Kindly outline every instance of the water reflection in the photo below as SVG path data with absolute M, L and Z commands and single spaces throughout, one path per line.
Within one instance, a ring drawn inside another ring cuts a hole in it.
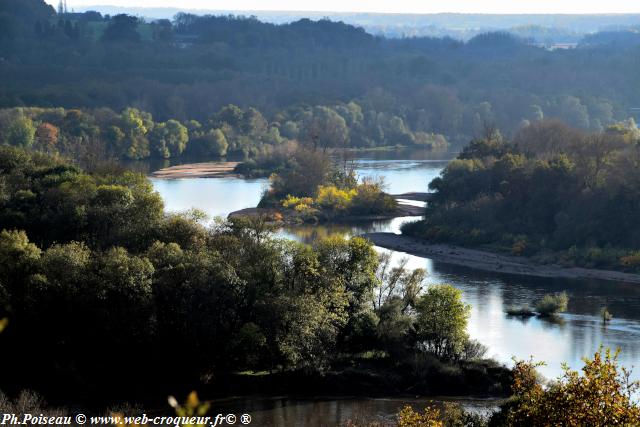
M 268 187 L 268 180 L 264 179 L 246 180 L 235 178 L 195 178 L 168 180 L 150 178 L 155 190 L 159 192 L 164 201 L 166 210 L 172 212 L 180 212 L 195 208 L 202 210 L 212 217 L 220 216 L 225 217 L 231 212 L 242 209 L 256 206 L 260 200 L 262 194 Z
M 640 351 L 640 287 L 621 283 L 581 280 L 535 278 L 483 272 L 445 264 L 396 252 L 392 255 L 398 259 L 404 256 L 409 258 L 409 266 L 413 268 L 427 268 L 430 274 L 429 283 L 451 283 L 463 291 L 463 299 L 472 306 L 469 330 L 471 336 L 489 347 L 489 355 L 502 362 L 510 364 L 511 358 L 526 359 L 531 356 L 548 364 L 539 370 L 544 375 L 553 379 L 562 373 L 561 364 L 565 362 L 575 369 L 582 365 L 581 358 L 593 355 L 600 345 L 614 349 L 621 348 L 619 359 L 622 365 L 630 368 L 639 364 Z M 546 294 L 565 290 L 570 296 L 568 313 L 559 315 L 557 319 L 532 317 L 525 319 L 505 315 L 505 310 L 509 307 L 532 303 Z M 605 326 L 598 314 L 600 308 L 608 306 L 615 317 Z M 640 371 L 636 370 L 632 374 L 633 379 L 640 379 Z
M 311 399 L 277 398 L 249 398 L 229 399 L 211 402 L 217 412 L 241 414 L 246 412 L 252 416 L 251 424 L 268 427 L 275 426 L 293 426 L 302 427 L 337 426 L 343 425 L 349 420 L 358 421 L 362 423 L 375 421 L 382 422 L 394 420 L 396 413 L 406 405 L 410 405 L 417 410 L 422 410 L 428 405 L 434 404 L 433 400 L 402 398 L 380 398 L 374 399 L 352 398 L 319 398 L 315 397 Z M 465 399 L 437 398 L 436 407 L 448 401 L 457 403 L 467 410 L 479 414 L 488 414 L 498 405 L 499 401 L 492 399 Z
M 541 370 L 547 377 L 555 377 L 561 374 L 560 363 L 567 362 L 573 369 L 581 366 L 581 357 L 592 355 L 600 345 L 621 349 L 620 362 L 628 368 L 640 362 L 640 286 L 636 285 L 588 280 L 546 279 L 482 272 L 395 252 L 393 258 L 408 257 L 410 267 L 428 269 L 430 283 L 451 283 L 462 290 L 465 301 L 472 305 L 469 334 L 489 347 L 489 355 L 509 365 L 513 356 L 523 360 L 530 356 L 548 363 Z M 153 185 L 163 196 L 168 210 L 177 211 L 197 207 L 212 215 L 226 216 L 230 211 L 255 206 L 267 184 L 265 180 L 217 179 L 190 179 L 171 181 L 153 180 Z M 389 186 L 388 191 L 396 194 L 414 191 L 424 191 L 428 182 L 438 175 L 447 162 L 447 156 L 442 154 L 433 157 L 421 152 L 417 154 L 389 153 L 375 153 L 363 155 L 356 161 L 357 172 L 364 176 L 384 176 Z M 365 222 L 325 226 L 306 226 L 291 227 L 280 232 L 280 236 L 309 243 L 318 238 L 334 234 L 349 236 L 375 231 L 399 232 L 401 224 L 416 217 L 407 217 L 387 221 Z M 561 315 L 558 321 L 536 318 L 523 319 L 506 316 L 505 311 L 508 307 L 532 304 L 544 294 L 565 291 L 569 294 L 568 313 Z M 605 327 L 597 313 L 605 305 L 615 318 Z M 640 379 L 640 369 L 633 372 L 633 378 Z

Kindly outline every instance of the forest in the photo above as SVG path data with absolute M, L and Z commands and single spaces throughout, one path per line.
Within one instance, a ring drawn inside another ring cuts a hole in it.
M 610 127 L 603 132 L 586 133 L 556 121 L 542 121 L 524 128 L 511 139 L 505 138 L 494 129 L 487 129 L 485 136 L 471 142 L 430 186 L 434 195 L 427 208 L 425 220 L 405 225 L 405 233 L 436 241 L 446 241 L 469 245 L 482 245 L 508 251 L 516 255 L 534 256 L 544 262 L 560 262 L 564 264 L 637 271 L 640 266 L 640 236 L 636 222 L 640 214 L 640 132 L 633 119 Z
M 55 399 L 79 399 L 88 406 L 131 397 L 141 399 L 203 385 L 202 378 L 211 377 L 218 392 L 224 391 L 224 378 L 243 371 L 278 373 L 287 387 L 313 380 L 347 363 L 353 374 L 337 376 L 347 392 L 370 382 L 381 389 L 391 381 L 397 387 L 411 385 L 427 392 L 439 383 L 438 392 L 507 393 L 509 370 L 483 358 L 486 348 L 470 339 L 466 331 L 470 307 L 462 302 L 460 291 L 448 285 L 434 286 L 423 292 L 424 270 L 410 270 L 376 254 L 370 241 L 333 237 L 318 241 L 311 246 L 273 237 L 273 229 L 259 219 L 238 218 L 205 226 L 201 214 L 165 214 L 162 200 L 143 175 L 116 169 L 110 163 L 90 174 L 55 157 L 3 146 L 0 150 L 0 224 L 0 317 L 10 324 L 0 336 L 0 347 L 25 350 L 4 353 L 0 386 L 5 393 L 34 388 Z M 261 387 L 273 387 L 279 378 L 276 374 Z M 380 380 L 375 372 L 389 372 L 390 380 Z M 33 342 L 46 351 L 32 351 Z M 420 380 L 411 372 L 422 371 Z
M 588 36 L 576 49 L 551 51 L 528 44 L 526 40 L 506 33 L 481 34 L 464 43 L 450 38 L 417 38 L 387 39 L 370 35 L 360 28 L 327 20 L 313 21 L 306 19 L 283 25 L 263 23 L 252 17 L 178 15 L 172 20 L 146 22 L 128 15 L 104 16 L 97 13 L 57 13 L 40 0 L 1 0 L 0 5 L 0 78 L 4 83 L 0 98 L 0 107 L 34 107 L 90 110 L 107 107 L 119 113 L 130 107 L 147 112 L 161 122 L 196 120 L 203 124 L 218 110 L 232 103 L 244 110 L 252 107 L 260 111 L 268 123 L 285 124 L 279 114 L 292 108 L 323 106 L 341 110 L 353 102 L 359 106 L 366 133 L 352 138 L 354 146 L 405 145 L 408 138 L 419 142 L 436 134 L 459 146 L 480 135 L 486 122 L 511 135 L 528 122 L 554 117 L 582 130 L 602 130 L 612 123 L 629 118 L 638 98 L 638 36 L 632 32 L 612 32 Z
M 47 153 L 63 155 L 85 165 L 109 159 L 117 161 L 152 159 L 188 158 L 217 159 L 227 156 L 245 160 L 273 159 L 275 152 L 284 150 L 295 141 L 302 141 L 324 149 L 369 148 L 388 145 L 443 150 L 449 146 L 443 135 L 409 131 L 397 116 L 387 121 L 373 112 L 380 126 L 370 123 L 357 103 L 351 102 L 345 105 L 292 108 L 278 113 L 275 121 L 269 122 L 261 112 L 251 107 L 244 110 L 234 105 L 225 106 L 201 123 L 195 120 L 156 122 L 150 113 L 129 107 L 118 114 L 108 108 L 89 110 L 54 108 L 16 108 L 0 110 L 0 144 L 24 148 Z M 251 162 L 245 166 L 245 172 L 256 175 L 258 171 Z

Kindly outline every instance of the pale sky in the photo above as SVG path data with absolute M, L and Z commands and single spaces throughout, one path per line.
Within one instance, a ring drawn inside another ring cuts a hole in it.
M 343 12 L 420 13 L 438 13 L 445 12 L 468 13 L 557 13 L 586 14 L 609 13 L 640 13 L 640 0 L 472 0 L 296 0 L 235 0 L 231 1 L 207 0 L 67 0 L 68 7 L 95 5 L 106 5 L 136 7 L 173 7 L 187 9 L 234 10 L 314 11 Z M 50 4 L 57 5 L 59 0 L 46 0 Z

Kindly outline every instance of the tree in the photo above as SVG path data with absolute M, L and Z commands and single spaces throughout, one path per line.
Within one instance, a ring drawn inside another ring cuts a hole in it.
M 329 148 L 345 148 L 349 140 L 349 135 L 347 126 L 345 120 L 337 113 L 328 107 L 318 106 L 307 114 L 303 123 L 302 136 L 303 141 L 309 145 L 314 151 L 319 148 L 325 151 Z
M 300 147 L 294 152 L 289 165 L 284 171 L 271 176 L 272 193 L 277 197 L 286 197 L 287 195 L 307 197 L 314 197 L 318 190 L 319 186 L 325 183 L 328 175 L 332 168 L 332 164 L 331 160 L 325 152 L 308 148 Z
M 0 233 L 0 282 L 4 284 L 11 293 L 16 292 L 22 292 L 19 286 L 21 282 L 28 275 L 34 272 L 36 266 L 41 254 L 41 250 L 37 246 L 30 242 L 25 232 L 16 230 L 2 230 Z
M 436 285 L 429 287 L 425 293 L 419 298 L 416 307 L 417 314 L 416 331 L 418 342 L 418 347 L 439 357 L 450 359 L 459 357 L 468 339 L 466 329 L 471 307 L 461 300 L 462 292 L 451 285 Z
M 174 35 L 173 32 L 173 27 L 170 20 L 166 19 L 161 19 L 152 23 L 152 37 L 154 41 L 166 43 L 171 41 Z
M 170 120 L 166 122 L 154 125 L 152 132 L 150 134 L 150 148 L 156 155 L 163 158 L 176 157 L 182 154 L 186 147 L 189 140 L 188 133 L 188 129 L 179 122 L 175 120 Z
M 127 147 L 123 147 L 127 150 L 122 154 L 131 159 L 140 159 L 146 157 L 150 154 L 149 147 L 149 143 L 147 135 L 153 129 L 154 123 L 150 114 L 134 108 L 127 108 L 121 113 L 122 129 L 125 131 Z
M 8 133 L 8 143 L 11 145 L 21 147 L 29 147 L 33 144 L 36 131 L 36 129 L 31 119 L 21 114 L 13 120 L 9 126 Z
M 137 28 L 139 21 L 136 17 L 124 14 L 119 14 L 112 17 L 107 26 L 102 36 L 102 40 L 108 42 L 140 42 L 141 37 L 137 30 Z
M 373 300 L 373 305 L 375 310 L 380 310 L 387 301 L 394 297 L 399 297 L 402 302 L 401 311 L 405 312 L 416 305 L 420 293 L 422 289 L 422 284 L 427 275 L 427 271 L 424 269 L 407 270 L 408 257 L 401 259 L 398 264 L 392 267 L 392 257 L 390 252 L 385 252 L 379 255 L 379 261 L 376 276 L 378 285 Z
M 59 134 L 59 129 L 55 126 L 46 122 L 39 125 L 35 133 L 35 141 L 37 149 L 41 150 L 48 153 L 52 153 L 55 152 L 58 140 Z

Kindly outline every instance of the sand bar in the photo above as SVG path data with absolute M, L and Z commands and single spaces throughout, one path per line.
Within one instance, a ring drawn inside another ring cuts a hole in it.
M 371 241 L 377 246 L 418 256 L 428 258 L 445 263 L 487 271 L 530 276 L 554 278 L 585 279 L 593 279 L 629 283 L 640 283 L 640 275 L 631 273 L 575 267 L 567 267 L 551 264 L 538 264 L 528 258 L 508 255 L 444 244 L 435 244 L 419 239 L 391 233 L 367 233 L 362 236 Z
M 150 174 L 153 178 L 164 179 L 204 178 L 214 178 L 236 176 L 233 171 L 240 162 L 207 162 L 203 163 L 194 163 L 174 166 L 161 169 Z

